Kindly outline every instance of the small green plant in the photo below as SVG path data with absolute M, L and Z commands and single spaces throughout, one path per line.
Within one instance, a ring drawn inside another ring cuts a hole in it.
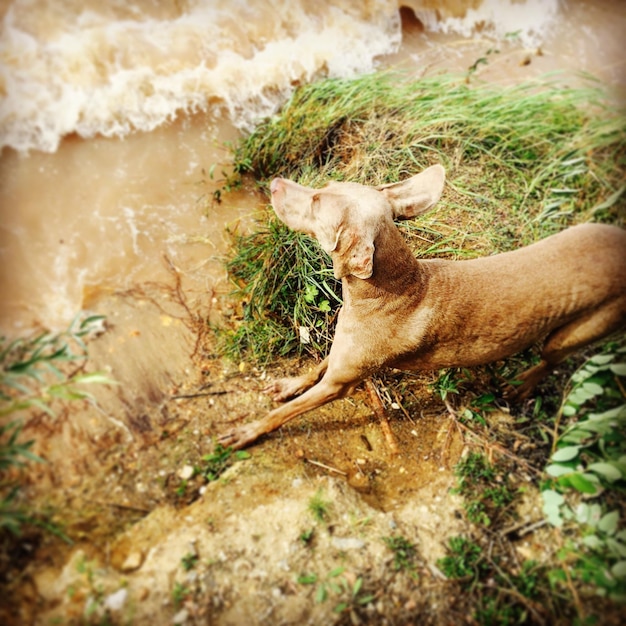
M 561 411 L 562 417 L 571 420 L 557 437 L 555 450 L 546 469 L 547 473 L 555 479 L 557 485 L 562 488 L 572 488 L 582 493 L 594 495 L 602 488 L 623 485 L 626 478 L 626 407 L 618 379 L 626 376 L 626 348 L 622 347 L 611 352 L 597 355 L 586 361 L 572 377 L 572 389 L 565 397 Z
M 315 529 L 313 528 L 308 528 L 310 529 L 306 529 L 300 534 L 299 538 L 301 542 L 305 545 L 310 545 L 313 539 L 315 533 Z
M 246 169 L 245 162 L 239 164 L 232 173 L 222 169 L 220 174 L 224 177 L 215 182 L 221 183 L 221 187 L 218 187 L 212 194 L 213 200 L 219 204 L 221 201 L 223 192 L 230 192 L 241 187 L 241 178 L 240 173 Z M 215 170 L 218 164 L 214 162 L 209 169 L 208 178 L 213 182 L 215 175 Z M 207 174 L 203 168 L 202 170 L 203 178 L 200 182 L 201 184 L 205 184 Z M 205 196 L 201 196 L 198 200 L 202 200 Z
M 188 553 L 182 557 L 181 562 L 182 567 L 185 571 L 189 571 L 193 569 L 197 564 L 199 560 L 199 556 L 194 553 Z
M 340 601 L 335 606 L 333 610 L 337 613 L 342 613 L 367 604 L 373 600 L 374 594 L 363 593 L 363 577 L 358 577 L 352 585 L 344 575 L 345 567 L 338 567 L 331 571 L 325 576 L 321 578 L 317 575 L 312 573 L 304 574 L 300 575 L 297 579 L 298 583 L 304 585 L 316 585 L 315 600 L 318 603 L 322 603 L 328 600 L 331 596 Z
M 102 372 L 84 373 L 80 369 L 69 374 L 61 369 L 62 364 L 75 364 L 86 359 L 87 348 L 83 338 L 99 328 L 103 320 L 103 316 L 91 316 L 81 321 L 77 318 L 64 332 L 54 334 L 44 333 L 28 338 L 19 338 L 9 342 L 4 337 L 0 337 L 0 417 L 33 407 L 54 416 L 51 404 L 55 399 L 66 400 L 93 400 L 93 396 L 77 385 L 90 384 L 116 384 Z
M 487 422 L 485 418 L 485 414 L 492 412 L 494 409 L 495 394 L 491 393 L 485 393 L 471 400 L 469 407 L 465 409 L 460 418 L 469 422 L 477 422 L 483 426 L 487 426 Z
M 437 565 L 448 578 L 457 579 L 466 579 L 480 577 L 484 568 L 484 564 L 481 560 L 481 547 L 467 538 L 462 536 L 454 536 L 449 539 L 448 546 L 448 555 L 438 560 Z
M 498 516 L 514 499 L 514 493 L 508 484 L 507 476 L 503 471 L 500 475 L 495 467 L 480 453 L 472 452 L 455 466 L 455 472 L 459 486 L 452 491 L 464 496 L 464 506 L 470 522 L 489 527 Z
M 396 571 L 401 570 L 407 570 L 411 571 L 415 569 L 416 547 L 410 541 L 403 537 L 396 534 L 395 536 L 383 537 L 383 541 L 394 554 L 393 566 Z
M 0 477 L 10 468 L 22 468 L 26 465 L 26 461 L 43 462 L 41 458 L 29 451 L 35 441 L 20 442 L 19 438 L 22 428 L 21 421 L 14 421 L 0 427 Z M 22 525 L 31 519 L 27 511 L 23 508 L 17 505 L 17 499 L 20 486 L 13 481 L 1 481 L 0 483 L 0 529 L 5 528 L 16 535 L 20 534 Z
M 489 57 L 494 54 L 499 54 L 501 50 L 490 48 L 485 52 L 485 56 L 480 57 L 468 68 L 466 80 L 469 82 L 471 77 L 477 72 L 480 65 L 487 65 L 489 61 Z
M 551 477 L 542 492 L 544 514 L 551 524 L 562 529 L 567 539 L 560 556 L 565 566 L 553 569 L 553 580 L 564 582 L 568 576 L 593 585 L 598 593 L 620 601 L 626 601 L 626 529 L 620 521 L 620 510 L 614 506 L 626 487 L 626 407 L 621 379 L 626 376 L 626 348 L 619 344 L 609 344 L 604 352 L 588 359 L 571 377 L 571 389 L 565 396 L 555 428 L 562 431 L 556 435 L 555 448 L 545 472 Z M 578 500 L 581 493 L 587 500 Z
M 352 617 L 354 610 L 361 606 L 364 606 L 372 602 L 376 595 L 369 593 L 365 593 L 363 590 L 363 577 L 358 577 L 352 586 L 350 585 L 346 579 L 342 579 L 342 583 L 344 590 L 344 594 L 348 598 L 340 602 L 333 608 L 336 613 L 341 613 L 350 612 Z
M 178 581 L 175 581 L 174 586 L 172 590 L 172 598 L 176 609 L 180 608 L 184 601 L 191 595 L 192 591 L 189 587 Z
M 461 381 L 459 377 L 459 370 L 452 368 L 441 371 L 438 378 L 433 385 L 433 389 L 441 398 L 445 402 L 449 394 L 458 394 Z
M 322 522 L 328 521 L 330 509 L 332 503 L 329 501 L 324 499 L 322 490 L 320 489 L 313 495 L 309 501 L 308 508 L 317 522 Z
M 243 450 L 235 451 L 230 447 L 226 448 L 217 443 L 213 452 L 202 457 L 203 466 L 198 471 L 208 482 L 215 481 L 236 461 L 245 460 L 250 458 L 250 453 Z
M 182 498 L 193 499 L 197 496 L 199 486 L 198 477 L 207 482 L 212 482 L 218 480 L 224 473 L 229 468 L 236 462 L 248 459 L 252 456 L 245 450 L 235 451 L 231 447 L 225 448 L 219 444 L 216 444 L 212 452 L 201 457 L 201 462 L 193 466 L 193 471 L 189 477 L 182 478 L 175 487 L 174 492 L 177 498 L 182 499 Z M 191 485 L 194 489 L 189 489 Z
M 89 594 L 87 597 L 84 612 L 86 616 L 92 624 L 94 619 L 100 619 L 99 623 L 108 623 L 108 616 L 104 606 L 104 590 L 101 584 L 97 583 L 94 567 L 94 563 L 87 560 L 83 555 L 78 561 L 76 567 L 77 571 L 84 576 Z M 70 593 L 75 593 L 75 588 Z
M 541 613 L 541 606 L 537 601 L 541 594 L 550 592 L 547 573 L 533 561 L 526 561 L 514 571 L 510 571 L 498 556 L 490 556 L 476 543 L 463 535 L 449 538 L 447 555 L 436 562 L 438 566 L 447 578 L 458 581 L 464 590 L 472 597 L 474 609 L 473 616 L 478 624 L 502 625 L 534 623 L 544 623 L 545 619 Z
M 58 333 L 41 333 L 30 337 L 18 338 L 10 342 L 4 337 L 0 337 L 0 419 L 30 410 L 41 411 L 51 416 L 55 414 L 52 406 L 55 401 L 94 400 L 93 396 L 81 386 L 85 384 L 115 384 L 112 380 L 101 372 L 85 373 L 81 371 L 87 355 L 87 347 L 83 338 L 101 327 L 103 316 L 92 316 L 81 320 L 77 317 L 64 332 Z M 28 462 L 44 462 L 41 458 L 31 452 L 35 440 L 22 441 L 23 422 L 19 419 L 14 419 L 4 424 L 0 424 L 0 472 L 3 478 L 0 482 L 0 529 L 7 529 L 15 534 L 19 534 L 23 523 L 35 521 L 24 507 L 18 506 L 19 480 L 16 476 L 10 480 L 3 479 L 11 470 L 23 470 Z M 72 366 L 74 371 L 67 371 Z

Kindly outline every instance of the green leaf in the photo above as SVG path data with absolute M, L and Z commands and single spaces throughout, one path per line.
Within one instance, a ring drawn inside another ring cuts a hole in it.
M 319 291 L 314 285 L 308 284 L 305 288 L 305 293 L 303 297 L 307 303 L 314 303 Z
M 588 477 L 578 473 L 572 473 L 572 474 L 559 478 L 559 483 L 565 486 L 570 486 L 582 493 L 591 494 L 595 494 L 597 490 L 594 484 Z
M 599 414 L 595 413 L 589 414 L 588 419 L 595 421 L 610 421 L 616 419 L 626 418 L 626 404 L 624 404 Z
M 604 392 L 604 388 L 600 385 L 594 382 L 588 382 L 583 383 L 582 388 L 586 393 L 590 394 L 590 397 L 600 395 Z
M 582 524 L 585 524 L 589 523 L 589 519 L 591 514 L 591 509 L 589 505 L 585 503 L 580 503 L 574 511 L 577 521 Z
M 327 599 L 328 595 L 327 591 L 324 585 L 320 585 L 317 589 L 315 597 L 315 602 L 318 603 L 322 603 Z
M 333 578 L 338 576 L 345 572 L 346 567 L 341 566 L 329 572 L 329 578 Z
M 605 365 L 610 362 L 615 358 L 615 354 L 597 354 L 589 359 L 589 363 L 593 363 L 599 365 Z
M 583 538 L 583 542 L 588 548 L 595 550 L 601 550 L 605 545 L 603 541 L 596 535 L 588 535 Z
M 552 506 L 559 506 L 564 503 L 565 499 L 563 495 L 553 490 L 550 489 L 542 491 L 542 497 L 545 505 Z
M 611 569 L 611 573 L 617 578 L 622 579 L 626 579 L 626 560 L 617 562 L 613 565 Z
M 622 478 L 622 473 L 618 467 L 613 464 L 605 462 L 595 462 L 597 463 L 590 464 L 587 469 L 601 475 L 609 481 L 613 482 Z
M 578 406 L 576 405 L 570 404 L 568 399 L 568 403 L 565 404 L 563 408 L 563 415 L 567 417 L 570 417 L 576 414 L 578 410 Z
M 572 473 L 575 469 L 573 467 L 560 464 L 550 464 L 544 469 L 548 474 L 552 476 L 557 477 Z
M 297 578 L 297 582 L 300 584 L 313 584 L 318 581 L 317 580 L 317 575 L 313 574 L 302 574 Z
M 608 548 L 614 556 L 621 558 L 626 558 L 626 544 L 616 540 L 614 537 L 606 537 L 606 544 Z
M 563 448 L 559 449 L 552 455 L 551 460 L 557 462 L 570 461 L 578 456 L 580 450 L 580 446 L 568 446 Z
M 337 595 L 341 593 L 342 591 L 342 587 L 338 584 L 334 582 L 329 582 L 328 585 L 332 592 Z
M 598 524 L 598 529 L 612 536 L 616 532 L 619 519 L 619 512 L 616 510 L 608 513 L 604 515 L 601 519 Z
M 334 608 L 334 612 L 338 613 L 342 613 L 343 612 L 347 609 L 349 605 L 345 602 L 341 602 Z
M 360 605 L 364 605 L 368 604 L 374 600 L 375 596 L 374 594 L 368 594 L 366 595 L 361 597 L 357 599 L 357 603 Z
M 615 374 L 622 377 L 626 377 L 626 363 L 615 363 L 617 364 L 612 364 L 609 369 Z
M 558 508 L 548 508 L 544 507 L 544 513 L 547 519 L 550 524 L 556 527 L 561 527 L 563 524 L 563 520 L 561 516 Z
M 89 384 L 97 384 L 116 385 L 120 383 L 108 377 L 105 373 L 101 372 L 94 372 L 85 374 L 77 375 L 69 379 L 72 384 L 76 383 Z
M 553 490 L 546 490 L 542 492 L 543 504 L 543 511 L 550 524 L 556 527 L 562 526 L 563 520 L 561 515 L 560 508 L 564 501 L 564 496 Z

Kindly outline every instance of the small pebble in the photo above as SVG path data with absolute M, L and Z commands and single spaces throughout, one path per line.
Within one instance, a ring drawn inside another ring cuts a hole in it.
M 186 465 L 179 469 L 177 473 L 179 477 L 183 480 L 187 480 L 191 478 L 194 474 L 194 470 L 193 466 L 189 465 Z
M 107 596 L 104 602 L 104 607 L 112 611 L 118 611 L 122 609 L 126 601 L 128 594 L 127 588 L 122 588 L 117 591 Z

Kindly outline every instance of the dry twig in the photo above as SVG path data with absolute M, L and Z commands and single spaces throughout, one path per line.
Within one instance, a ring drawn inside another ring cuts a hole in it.
M 371 379 L 368 379 L 365 384 L 372 407 L 379 421 L 388 446 L 392 454 L 398 454 L 399 450 L 397 442 L 391 430 L 386 413 L 385 409 L 379 396 L 378 392 Z

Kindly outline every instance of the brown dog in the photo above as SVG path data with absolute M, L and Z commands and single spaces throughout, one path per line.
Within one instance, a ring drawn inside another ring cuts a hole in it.
M 266 389 L 278 402 L 296 397 L 259 420 L 234 429 L 218 438 L 221 444 L 239 449 L 302 413 L 349 394 L 358 383 L 383 366 L 415 370 L 479 365 L 502 359 L 544 340 L 541 363 L 523 373 L 516 395 L 524 398 L 550 369 L 578 349 L 624 327 L 626 320 L 626 231 L 614 226 L 587 224 L 576 226 L 519 250 L 466 261 L 416 260 L 393 222 L 393 218 L 412 218 L 436 204 L 442 192 L 445 178 L 444 167 L 436 165 L 405 181 L 375 188 L 358 184 L 333 182 L 318 191 L 278 177 L 271 182 L 272 204 L 277 216 L 291 228 L 312 235 L 332 258 L 335 277 L 342 279 L 343 303 L 329 355 L 312 373 L 276 381 Z

